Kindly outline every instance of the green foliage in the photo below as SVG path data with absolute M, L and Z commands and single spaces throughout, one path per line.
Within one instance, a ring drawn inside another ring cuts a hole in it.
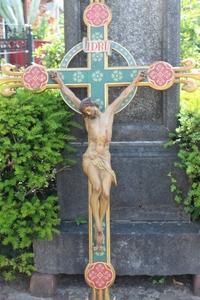
M 182 58 L 186 58 L 190 57 L 195 58 L 198 63 L 198 67 L 200 67 L 200 5 L 199 0 L 182 0 L 181 3 L 182 12 L 181 33 L 181 56 Z
M 55 178 L 57 171 L 56 166 L 61 163 L 61 168 L 70 168 L 75 162 L 69 158 L 69 154 L 74 152 L 73 147 L 68 143 L 75 139 L 70 133 L 70 128 L 77 125 L 71 120 L 72 114 L 66 108 L 66 106 L 57 92 L 52 92 L 48 91 L 41 94 L 35 94 L 21 89 L 11 98 L 0 97 L 0 246 L 0 268 L 2 272 L 7 280 L 11 279 L 15 271 L 29 275 L 34 271 L 33 262 L 32 243 L 33 239 L 52 239 L 53 234 L 58 232 L 57 227 L 60 222 L 58 215 L 58 208 L 55 182 Z M 65 150 L 68 155 L 64 160 L 61 152 Z
M 181 111 L 189 112 L 194 113 L 192 112 L 200 111 L 200 88 L 193 92 L 194 93 L 189 93 L 185 91 L 181 91 Z
M 32 31 L 35 39 L 40 39 L 52 42 L 52 41 L 59 40 L 60 40 L 60 42 L 64 43 L 64 14 L 61 14 L 58 19 L 53 18 L 52 16 L 47 13 L 45 14 L 43 14 L 39 15 L 35 23 L 33 24 Z
M 50 44 L 45 44 L 35 50 L 35 56 L 39 57 L 41 60 L 43 65 L 47 67 L 48 68 L 55 68 L 59 67 L 62 59 L 63 59 L 65 52 L 65 48 L 63 39 L 56 39 Z
M 162 285 L 166 283 L 166 278 L 164 277 L 159 277 L 155 276 L 157 277 L 153 277 L 152 283 L 155 285 Z
M 167 145 L 170 146 L 178 145 L 179 149 L 178 153 L 179 161 L 174 165 L 178 168 L 183 170 L 186 174 L 188 178 L 189 186 L 187 193 L 184 193 L 179 186 L 176 175 L 170 173 L 169 175 L 171 178 L 171 190 L 175 195 L 175 200 L 178 204 L 182 204 L 184 207 L 186 212 L 190 214 L 193 220 L 199 219 L 200 215 L 200 111 L 193 112 L 183 111 L 179 115 L 179 120 L 180 124 L 174 133 L 170 133 L 170 139 Z
M 170 138 L 167 144 L 169 146 L 173 146 L 177 145 L 179 149 L 178 153 L 179 161 L 174 165 L 178 168 L 183 170 L 186 174 L 188 178 L 189 186 L 187 193 L 181 189 L 178 183 L 178 179 L 174 174 L 170 173 L 169 175 L 171 179 L 171 192 L 175 194 L 175 202 L 184 206 L 186 212 L 190 214 L 193 220 L 199 219 L 200 215 L 200 89 L 192 93 L 181 91 L 181 112 L 179 115 L 179 127 L 177 128 L 175 133 L 170 133 Z M 181 58 L 193 57 L 198 63 L 198 67 L 200 67 L 200 8 L 199 1 L 195 0 L 182 0 L 181 3 L 182 11 L 181 34 Z
M 34 38 L 34 39 L 47 40 L 48 40 L 47 36 L 48 36 L 49 29 L 50 25 L 49 26 L 48 20 L 45 15 L 40 17 L 40 23 L 35 26 L 33 26 L 32 30 Z
M 87 224 L 87 220 L 85 216 L 79 215 L 75 217 L 74 221 L 77 226 L 84 225 L 82 224 Z

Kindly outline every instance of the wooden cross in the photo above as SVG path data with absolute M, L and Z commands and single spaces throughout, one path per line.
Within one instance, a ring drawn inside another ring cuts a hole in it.
M 161 61 L 156 62 L 149 66 L 137 66 L 133 56 L 128 50 L 117 42 L 108 40 L 108 26 L 112 19 L 112 15 L 111 11 L 104 1 L 96 0 L 97 1 L 90 0 L 90 4 L 86 8 L 84 12 L 84 21 L 87 27 L 87 38 L 75 46 L 67 53 L 62 61 L 59 69 L 57 69 L 65 84 L 69 87 L 82 88 L 87 88 L 87 93 L 99 106 L 103 112 L 109 103 L 108 91 L 110 87 L 121 87 L 129 85 L 140 71 L 145 71 L 146 76 L 144 82 L 139 82 L 135 88 L 124 101 L 118 109 L 118 112 L 125 108 L 131 101 L 135 95 L 138 86 L 148 86 L 157 90 L 165 90 L 177 83 L 183 83 L 183 89 L 191 92 L 195 90 L 198 86 L 195 80 L 200 80 L 200 75 L 198 71 L 192 71 L 195 66 L 195 62 L 190 59 L 183 61 L 183 67 L 173 67 L 169 63 Z M 89 207 L 89 263 L 85 271 L 85 278 L 87 282 L 92 289 L 90 300 L 110 300 L 109 287 L 113 284 L 115 277 L 115 271 L 111 264 L 110 249 L 110 208 L 109 206 L 103 223 L 105 239 L 103 243 L 101 252 L 96 248 L 94 237 L 94 222 L 90 206 Z M 48 73 L 56 70 L 46 68 L 36 64 L 29 67 L 23 72 L 15 71 L 14 65 L 6 65 L 2 66 L 2 71 L 3 75 L 0 79 L 0 93 L 5 96 L 9 96 L 15 93 L 15 89 L 19 87 L 24 87 L 30 90 L 44 91 L 46 89 L 53 89 L 59 87 L 50 78 Z M 73 59 L 82 52 L 87 53 L 87 66 L 83 68 L 70 68 L 69 66 Z M 109 57 L 115 52 L 125 60 L 127 66 L 109 66 Z M 76 112 L 80 113 L 68 97 L 62 94 L 64 101 Z M 89 196 L 91 186 L 89 184 Z

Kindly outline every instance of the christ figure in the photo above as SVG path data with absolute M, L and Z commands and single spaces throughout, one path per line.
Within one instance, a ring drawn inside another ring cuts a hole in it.
M 63 94 L 67 96 L 73 102 L 77 109 L 81 112 L 85 122 L 85 126 L 88 134 L 88 147 L 83 156 L 83 170 L 88 178 L 91 185 L 91 192 L 89 201 L 95 224 L 95 238 L 97 247 L 100 251 L 103 240 L 103 230 L 102 225 L 108 206 L 110 199 L 110 192 L 112 184 L 116 186 L 117 182 L 115 173 L 111 167 L 111 157 L 109 147 L 111 141 L 114 116 L 119 107 L 136 86 L 138 82 L 142 80 L 144 77 L 143 73 L 137 75 L 133 82 L 127 87 L 124 90 L 112 103 L 108 105 L 104 112 L 100 111 L 98 106 L 91 98 L 87 98 L 81 101 L 64 83 L 57 72 L 51 72 L 51 77 L 59 86 Z

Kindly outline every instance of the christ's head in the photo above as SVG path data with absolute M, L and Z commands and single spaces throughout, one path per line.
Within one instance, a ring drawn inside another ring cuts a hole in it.
M 96 118 L 99 114 L 100 113 L 99 108 L 99 106 L 94 102 L 93 102 L 91 98 L 86 98 L 82 100 L 80 106 L 80 110 L 84 117 L 87 117 L 92 119 Z

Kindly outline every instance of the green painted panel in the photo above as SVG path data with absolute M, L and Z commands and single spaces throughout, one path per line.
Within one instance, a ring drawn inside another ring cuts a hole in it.
M 107 260 L 107 251 L 106 234 L 106 219 L 105 217 L 102 225 L 103 225 L 104 238 L 102 246 L 102 251 L 99 252 L 95 246 L 95 242 L 93 240 L 93 262 L 106 262 Z M 94 237 L 94 233 L 93 231 L 93 235 Z M 94 225 L 94 220 L 93 223 Z
M 105 100 L 104 89 L 104 83 L 99 82 L 92 86 L 91 95 L 91 96 L 94 101 L 94 102 L 98 104 L 101 111 L 104 111 L 105 107 L 104 98 Z
M 104 29 L 105 31 L 104 27 L 92 27 L 91 29 L 91 33 L 90 40 L 104 40 Z
M 138 73 L 138 70 L 135 69 L 130 67 L 129 69 L 117 69 L 117 66 L 116 68 L 111 70 L 107 69 L 105 72 L 105 74 L 104 79 L 105 83 L 118 83 L 118 86 L 120 86 L 120 83 L 131 83 Z

